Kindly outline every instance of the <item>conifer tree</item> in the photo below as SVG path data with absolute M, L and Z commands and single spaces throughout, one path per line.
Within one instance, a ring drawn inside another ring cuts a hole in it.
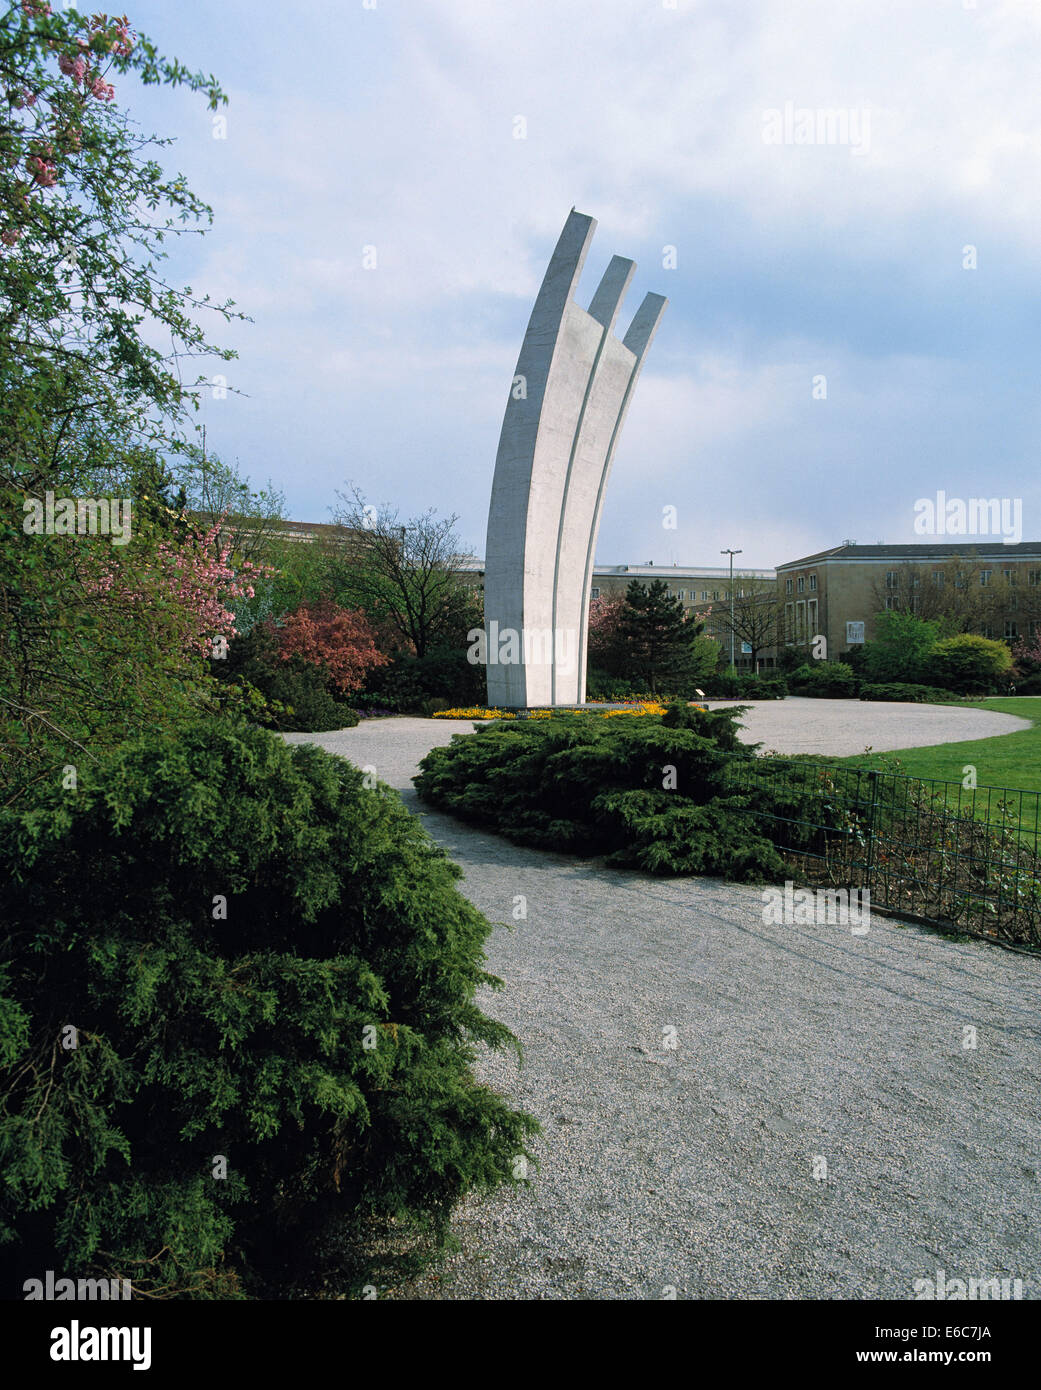
M 665 581 L 655 579 L 647 586 L 634 579 L 629 583 L 618 629 L 617 660 L 634 687 L 651 694 L 680 694 L 713 669 L 716 659 L 716 645 L 703 636 L 703 623 L 695 618 L 686 618 L 680 598 L 670 595 Z

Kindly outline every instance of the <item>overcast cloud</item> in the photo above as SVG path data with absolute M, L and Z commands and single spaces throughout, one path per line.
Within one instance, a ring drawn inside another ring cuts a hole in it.
M 600 533 L 600 562 L 720 563 L 720 547 L 741 547 L 745 564 L 769 566 L 844 540 L 913 542 L 914 500 L 931 495 L 1022 497 L 1024 540 L 1041 539 L 1041 472 L 1038 467 L 1041 178 L 1041 6 L 1021 0 L 718 0 L 400 0 L 275 6 L 263 0 L 141 0 L 129 17 L 166 52 L 217 75 L 230 95 L 225 139 L 202 102 L 185 94 L 123 88 L 136 117 L 177 142 L 169 158 L 215 209 L 213 232 L 178 251 L 170 270 L 197 290 L 233 297 L 256 322 L 214 332 L 241 353 L 226 371 L 235 393 L 205 406 L 209 444 L 258 483 L 273 478 L 295 518 L 321 522 L 346 479 L 404 511 L 459 512 L 461 537 L 481 553 L 499 427 L 528 312 L 555 240 L 572 205 L 600 221 L 579 294 L 586 303 L 613 252 L 639 263 L 618 330 L 650 289 L 670 298 L 620 442 Z M 786 105 L 846 111 L 861 144 L 766 144 L 767 112 Z M 668 505 L 679 510 L 676 530 L 661 527 Z M 813 399 L 813 378 L 824 375 L 828 398 Z M 963 269 L 966 246 L 976 247 L 977 269 Z M 376 247 L 377 268 L 363 268 L 365 246 Z

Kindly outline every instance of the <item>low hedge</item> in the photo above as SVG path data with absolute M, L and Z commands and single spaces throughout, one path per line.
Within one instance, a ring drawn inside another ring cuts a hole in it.
M 52 1268 L 76 1277 L 128 1277 L 142 1296 L 189 1298 L 267 1296 L 333 1231 L 338 1261 L 364 1283 L 372 1266 L 365 1241 L 374 1221 L 424 1235 L 431 1251 L 444 1242 L 451 1210 L 465 1192 L 523 1180 L 525 1147 L 538 1125 L 474 1078 L 476 1044 L 502 1048 L 516 1040 L 474 1002 L 477 986 L 500 984 L 482 968 L 489 923 L 456 889 L 459 872 L 392 792 L 313 744 L 291 748 L 265 730 L 212 722 L 129 747 L 97 766 L 82 766 L 76 791 L 51 786 L 30 809 L 0 812 L 0 912 L 6 928 L 0 955 L 0 1242 L 22 1279 Z
M 705 678 L 702 688 L 707 698 L 734 698 L 764 700 L 784 698 L 788 692 L 788 683 L 781 674 L 758 675 L 742 672 L 720 672 Z
M 730 778 L 735 764 L 754 761 L 754 748 L 738 741 L 736 719 L 744 707 L 711 711 L 673 704 L 665 715 L 613 720 L 583 713 L 564 719 L 516 721 L 486 725 L 426 754 L 414 783 L 426 802 L 523 844 L 582 855 L 607 855 L 608 861 L 661 874 L 711 874 L 733 879 L 758 880 L 783 874 L 784 864 L 770 840 L 752 830 L 745 812 L 753 798 L 732 792 Z
M 934 703 L 949 702 L 957 698 L 951 692 L 923 684 L 894 682 L 889 683 L 867 684 L 861 687 L 859 699 L 867 701 Z
M 855 698 L 859 695 L 860 681 L 853 669 L 847 663 L 822 661 L 811 664 L 807 663 L 795 669 L 787 676 L 788 686 L 791 693 L 806 697 L 825 698 Z

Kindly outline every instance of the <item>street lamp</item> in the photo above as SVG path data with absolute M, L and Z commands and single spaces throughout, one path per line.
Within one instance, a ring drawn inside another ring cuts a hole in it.
M 733 565 L 733 558 L 735 554 L 743 553 L 741 549 L 722 549 L 720 553 L 729 554 L 730 580 L 730 614 L 731 636 L 731 670 L 736 670 L 735 653 L 734 608 Z

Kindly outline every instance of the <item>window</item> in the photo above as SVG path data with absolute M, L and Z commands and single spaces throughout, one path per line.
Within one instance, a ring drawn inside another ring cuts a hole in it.
M 1041 570 L 1030 570 L 1028 573 L 1028 584 L 1035 587 L 1041 585 Z
M 896 589 L 898 586 L 898 576 L 897 571 L 886 571 L 886 579 L 885 583 L 887 589 Z
M 599 587 L 591 587 L 590 594 L 591 600 L 595 600 L 600 598 L 600 592 L 601 592 Z
M 1006 619 L 1004 625 L 1004 636 L 1006 640 L 1017 640 L 1019 635 L 1017 625 L 1015 621 L 1011 619 Z
M 980 582 L 981 586 L 985 587 L 989 586 L 992 575 L 992 571 L 988 569 L 984 569 L 980 571 Z
M 921 583 L 920 576 L 916 571 L 912 576 L 911 583 L 912 589 L 918 589 Z
M 920 610 L 920 598 L 916 595 L 912 595 L 910 599 L 910 613 L 917 615 Z
M 719 598 L 719 591 L 717 590 L 711 592 L 711 599 L 716 602 Z
M 818 601 L 815 599 L 809 599 L 807 605 L 809 629 L 808 635 L 812 638 L 818 635 Z
M 707 590 L 703 590 L 701 593 L 701 600 L 706 602 L 709 598 L 709 594 Z
M 803 576 L 799 576 L 797 579 L 797 593 L 803 593 L 805 588 L 805 580 Z
M 1003 575 L 1004 579 L 1009 586 L 1013 586 L 1016 581 L 1016 575 L 1014 570 L 1010 568 L 1003 569 Z
M 898 611 L 898 599 L 894 596 L 887 596 L 885 600 L 885 605 L 886 611 Z
M 794 605 L 791 603 L 785 603 L 785 622 L 786 644 L 792 646 L 794 639 Z
M 678 591 L 678 597 L 680 601 L 685 601 L 687 596 L 686 591 L 682 589 Z
M 816 574 L 811 574 L 809 577 L 809 588 L 811 592 L 817 592 L 817 578 Z
M 945 580 L 944 572 L 942 570 L 938 571 L 933 571 L 932 576 L 934 585 L 939 588 L 943 588 Z
M 806 638 L 806 605 L 805 600 L 795 604 L 796 620 L 796 641 L 803 642 Z
M 785 591 L 786 595 L 791 595 L 793 592 L 793 581 L 790 577 L 785 579 Z

